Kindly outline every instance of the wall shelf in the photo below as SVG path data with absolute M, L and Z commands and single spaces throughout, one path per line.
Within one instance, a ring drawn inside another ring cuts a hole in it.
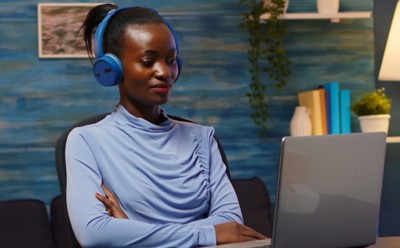
M 298 20 L 315 19 L 313 20 L 320 19 L 330 19 L 331 22 L 336 23 L 340 22 L 340 19 L 366 19 L 371 17 L 371 12 L 340 12 L 338 13 L 332 14 L 310 13 L 287 13 L 281 16 L 280 18 L 286 20 Z M 265 20 L 269 18 L 269 14 L 264 14 L 259 17 L 263 20 Z
M 400 136 L 394 136 L 392 137 L 387 137 L 387 143 L 400 143 Z

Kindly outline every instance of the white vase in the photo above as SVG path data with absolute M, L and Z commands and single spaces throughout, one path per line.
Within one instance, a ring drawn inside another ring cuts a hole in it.
M 318 13 L 323 14 L 334 14 L 339 12 L 339 0 L 317 0 L 317 7 Z
M 290 132 L 291 136 L 308 136 L 312 134 L 312 129 L 309 109 L 304 106 L 296 106 L 295 109 L 293 116 L 290 123 Z
M 388 114 L 381 114 L 379 115 L 375 115 L 359 116 L 358 118 L 360 122 L 361 131 L 364 132 L 388 132 L 389 126 L 390 115 Z

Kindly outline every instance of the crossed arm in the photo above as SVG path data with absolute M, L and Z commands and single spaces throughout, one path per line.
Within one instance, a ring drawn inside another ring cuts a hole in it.
M 238 223 L 234 221 L 230 221 L 225 223 L 214 225 L 217 240 L 217 244 L 223 244 L 240 242 L 252 240 L 257 239 L 263 239 L 268 238 L 260 233 L 247 226 Z M 102 185 L 105 195 L 105 196 L 101 195 L 100 193 L 96 193 L 96 197 L 99 201 L 103 203 L 109 216 L 116 218 L 123 219 L 128 219 L 127 215 L 124 212 L 121 208 L 115 195 L 103 184 Z

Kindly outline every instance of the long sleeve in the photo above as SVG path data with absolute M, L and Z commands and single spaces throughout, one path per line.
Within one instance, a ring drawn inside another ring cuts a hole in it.
M 216 244 L 214 225 L 230 221 L 242 222 L 241 212 L 236 195 L 226 173 L 216 142 L 213 138 L 214 129 L 180 122 L 166 121 L 162 126 L 156 126 L 131 116 L 121 109 L 99 123 L 75 129 L 69 134 L 66 147 L 67 181 L 67 207 L 73 230 L 79 242 L 85 247 L 187 247 L 210 246 Z M 94 197 L 97 192 L 102 193 L 101 183 L 106 185 L 117 197 L 122 209 L 130 219 L 117 219 L 109 216 L 103 204 Z

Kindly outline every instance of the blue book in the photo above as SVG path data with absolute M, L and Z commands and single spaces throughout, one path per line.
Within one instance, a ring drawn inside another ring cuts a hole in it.
M 350 91 L 346 89 L 342 89 L 339 94 L 340 104 L 340 127 L 341 133 L 345 134 L 347 133 L 351 133 L 351 121 L 350 102 Z
M 317 88 L 322 89 L 324 89 L 325 101 L 325 110 L 326 126 L 326 130 L 327 130 L 326 134 L 330 134 L 331 126 L 330 108 L 330 98 L 329 94 L 327 94 L 325 90 L 323 85 L 321 85 Z
M 340 113 L 339 92 L 339 84 L 336 82 L 331 82 L 323 85 L 325 92 L 326 95 L 329 100 L 328 104 L 325 104 L 329 107 L 329 111 L 326 113 L 330 113 L 328 118 L 329 122 L 328 128 L 329 127 L 328 133 L 331 134 L 340 134 Z

